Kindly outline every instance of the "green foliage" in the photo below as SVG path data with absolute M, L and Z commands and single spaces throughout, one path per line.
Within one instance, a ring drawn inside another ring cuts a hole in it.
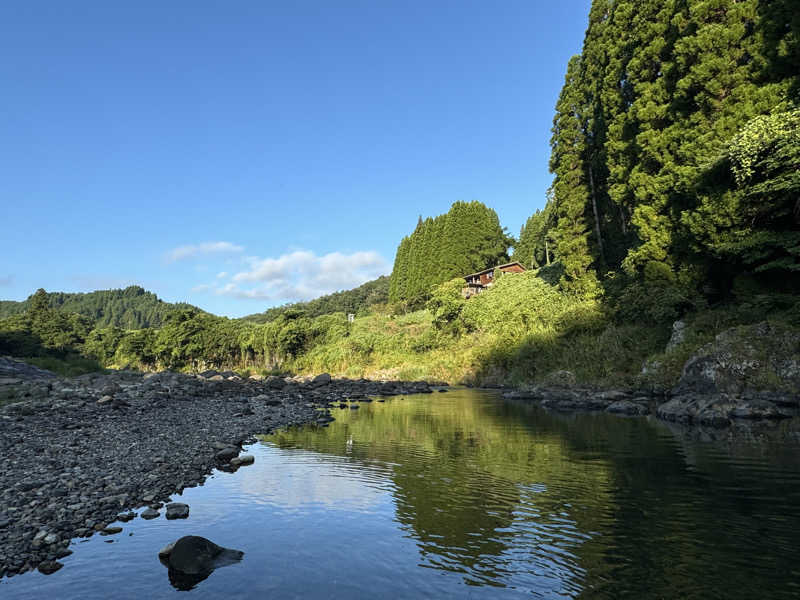
M 20 314 L 31 309 L 35 312 L 47 307 L 63 312 L 76 313 L 91 319 L 97 327 L 118 327 L 126 329 L 136 329 L 161 326 L 170 312 L 176 309 L 195 308 L 185 303 L 170 304 L 161 300 L 154 294 L 138 286 L 130 286 L 124 289 L 104 290 L 87 293 L 50 293 L 40 290 L 23 302 L 13 302 L 7 301 L 0 303 L 0 318 Z M 38 306 L 32 307 L 35 302 Z
M 504 232 L 495 211 L 476 201 L 454 203 L 447 213 L 434 218 L 420 219 L 414 232 L 401 241 L 396 255 L 389 288 L 389 300 L 396 303 L 404 303 L 413 308 L 421 307 L 428 300 L 432 287 L 456 277 L 461 277 L 508 261 L 508 249 L 514 240 Z
M 367 313 L 374 307 L 379 307 L 389 301 L 389 276 L 382 276 L 374 280 L 365 283 L 351 290 L 342 291 L 320 297 L 310 301 L 295 303 L 269 309 L 264 312 L 243 317 L 243 320 L 255 323 L 264 323 L 274 320 L 287 311 L 294 310 L 301 310 L 310 318 L 333 313 L 340 313 L 362 315 Z
M 455 278 L 436 287 L 427 303 L 426 307 L 432 313 L 434 327 L 441 331 L 447 331 L 451 333 L 457 333 L 460 329 L 461 322 L 460 317 L 466 302 L 461 292 L 464 285 L 464 278 Z
M 519 239 L 515 245 L 511 260 L 519 262 L 527 269 L 533 269 L 549 265 L 554 247 L 550 232 L 555 226 L 554 218 L 553 202 L 548 202 L 543 210 L 538 210 L 529 218 L 521 229 Z

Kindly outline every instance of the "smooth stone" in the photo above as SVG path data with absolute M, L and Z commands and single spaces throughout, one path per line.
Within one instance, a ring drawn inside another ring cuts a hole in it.
M 197 575 L 209 572 L 215 568 L 239 561 L 245 555 L 242 551 L 230 549 L 219 546 L 207 539 L 199 536 L 184 536 L 169 546 L 165 547 L 159 554 L 159 558 L 166 559 L 169 568 L 185 574 Z M 167 554 L 162 556 L 161 552 L 169 550 Z
M 250 465 L 254 463 L 254 456 L 245 454 L 235 458 L 231 460 L 230 465 L 235 466 Z
M 189 515 L 189 505 L 182 503 L 171 503 L 166 505 L 166 518 L 170 520 L 187 518 Z
M 160 514 L 158 511 L 151 508 L 148 508 L 140 513 L 140 517 L 146 520 L 154 519 L 160 516 Z
M 238 455 L 240 451 L 238 448 L 228 447 L 222 450 L 221 450 L 214 455 L 216 459 L 221 462 L 230 462 L 230 460 Z
M 49 560 L 50 561 L 45 561 L 39 564 L 38 569 L 42 574 L 47 575 L 54 573 L 64 566 L 59 561 Z

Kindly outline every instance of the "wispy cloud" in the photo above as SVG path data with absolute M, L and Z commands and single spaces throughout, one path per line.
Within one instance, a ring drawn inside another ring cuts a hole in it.
M 298 250 L 273 258 L 248 257 L 249 269 L 232 274 L 229 282 L 212 288 L 215 294 L 245 299 L 256 299 L 276 301 L 295 301 L 306 300 L 337 291 L 354 287 L 389 272 L 390 264 L 375 251 L 362 251 L 349 254 L 335 252 L 319 256 L 308 250 Z M 211 291 L 212 286 L 205 286 L 202 290 Z
M 203 255 L 216 254 L 224 254 L 239 253 L 243 251 L 244 247 L 225 241 L 219 241 L 215 242 L 205 242 L 197 244 L 190 244 L 177 247 L 165 253 L 164 258 L 167 263 L 172 263 L 178 261 L 192 258 Z
M 0 287 L 7 287 L 12 285 L 14 281 L 14 276 L 12 275 L 9 275 L 5 276 L 0 276 Z

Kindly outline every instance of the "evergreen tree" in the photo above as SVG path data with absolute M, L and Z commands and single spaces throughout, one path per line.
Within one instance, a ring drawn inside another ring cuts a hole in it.
M 550 170 L 554 174 L 553 191 L 553 203 L 557 221 L 553 233 L 556 243 L 556 252 L 564 270 L 562 286 L 578 293 L 595 294 L 597 278 L 592 267 L 594 260 L 590 247 L 591 227 L 587 218 L 587 213 L 591 202 L 588 178 L 587 145 L 586 129 L 587 123 L 585 97 L 581 77 L 583 71 L 581 56 L 574 56 L 569 61 L 564 85 L 557 103 L 551 142 Z

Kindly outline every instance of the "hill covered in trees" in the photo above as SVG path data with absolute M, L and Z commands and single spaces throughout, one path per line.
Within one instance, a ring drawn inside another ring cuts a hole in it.
M 430 295 L 431 288 L 454 277 L 466 275 L 508 261 L 508 248 L 515 242 L 501 226 L 497 215 L 494 210 L 477 201 L 467 202 L 455 202 L 447 213 L 432 218 L 420 219 L 414 231 L 401 241 L 397 250 L 389 287 L 389 299 L 393 302 L 402 302 L 412 306 L 420 306 Z
M 36 295 L 25 313 L 0 320 L 0 353 L 60 360 L 76 356 L 99 365 L 184 369 L 223 367 L 262 371 L 327 372 L 354 377 L 423 378 L 474 383 L 540 383 L 565 370 L 581 384 L 671 387 L 689 356 L 724 331 L 766 320 L 795 332 L 800 330 L 800 76 L 800 13 L 790 0 L 725 2 L 711 0 L 593 1 L 582 53 L 569 60 L 553 123 L 550 166 L 554 179 L 544 206 L 529 217 L 516 242 L 506 234 L 495 212 L 479 202 L 456 202 L 446 214 L 423 219 L 398 245 L 392 275 L 351 290 L 237 319 L 224 319 L 192 308 L 146 313 L 127 323 L 105 306 L 166 306 L 140 288 L 98 293 L 109 302 L 93 304 L 86 295 Z M 492 288 L 468 300 L 460 296 L 463 275 L 507 261 L 511 245 L 514 257 L 532 270 L 500 276 Z M 674 319 L 683 319 L 682 338 L 669 344 Z M 0 314 L 26 308 L 5 303 Z M 782 384 L 773 372 L 764 385 Z M 345 313 L 358 314 L 351 324 Z
M 266 323 L 274 320 L 284 314 L 291 312 L 300 312 L 309 317 L 314 317 L 339 312 L 347 314 L 361 314 L 375 306 L 388 302 L 389 276 L 382 276 L 374 280 L 369 281 L 353 289 L 333 293 L 305 302 L 294 303 L 268 309 L 264 312 L 242 317 L 244 321 L 255 323 Z
M 736 286 L 749 284 L 794 291 L 800 269 L 800 78 L 800 16 L 795 2 L 745 0 L 741 2 L 594 0 L 582 52 L 570 60 L 554 117 L 550 168 L 555 177 L 546 206 L 530 218 L 521 231 L 514 258 L 534 267 L 557 260 L 563 270 L 561 288 L 590 296 L 602 295 L 631 314 L 670 319 L 686 309 L 729 297 Z
M 177 309 L 195 308 L 185 303 L 168 303 L 161 300 L 153 293 L 145 290 L 139 286 L 130 286 L 124 289 L 100 290 L 87 293 L 72 293 L 56 292 L 46 293 L 46 302 L 48 307 L 66 313 L 73 313 L 86 317 L 98 327 L 117 327 L 125 329 L 138 329 L 161 326 L 169 313 Z M 34 296 L 33 294 L 23 302 L 4 301 L 0 302 L 0 318 L 21 314 L 30 309 Z

